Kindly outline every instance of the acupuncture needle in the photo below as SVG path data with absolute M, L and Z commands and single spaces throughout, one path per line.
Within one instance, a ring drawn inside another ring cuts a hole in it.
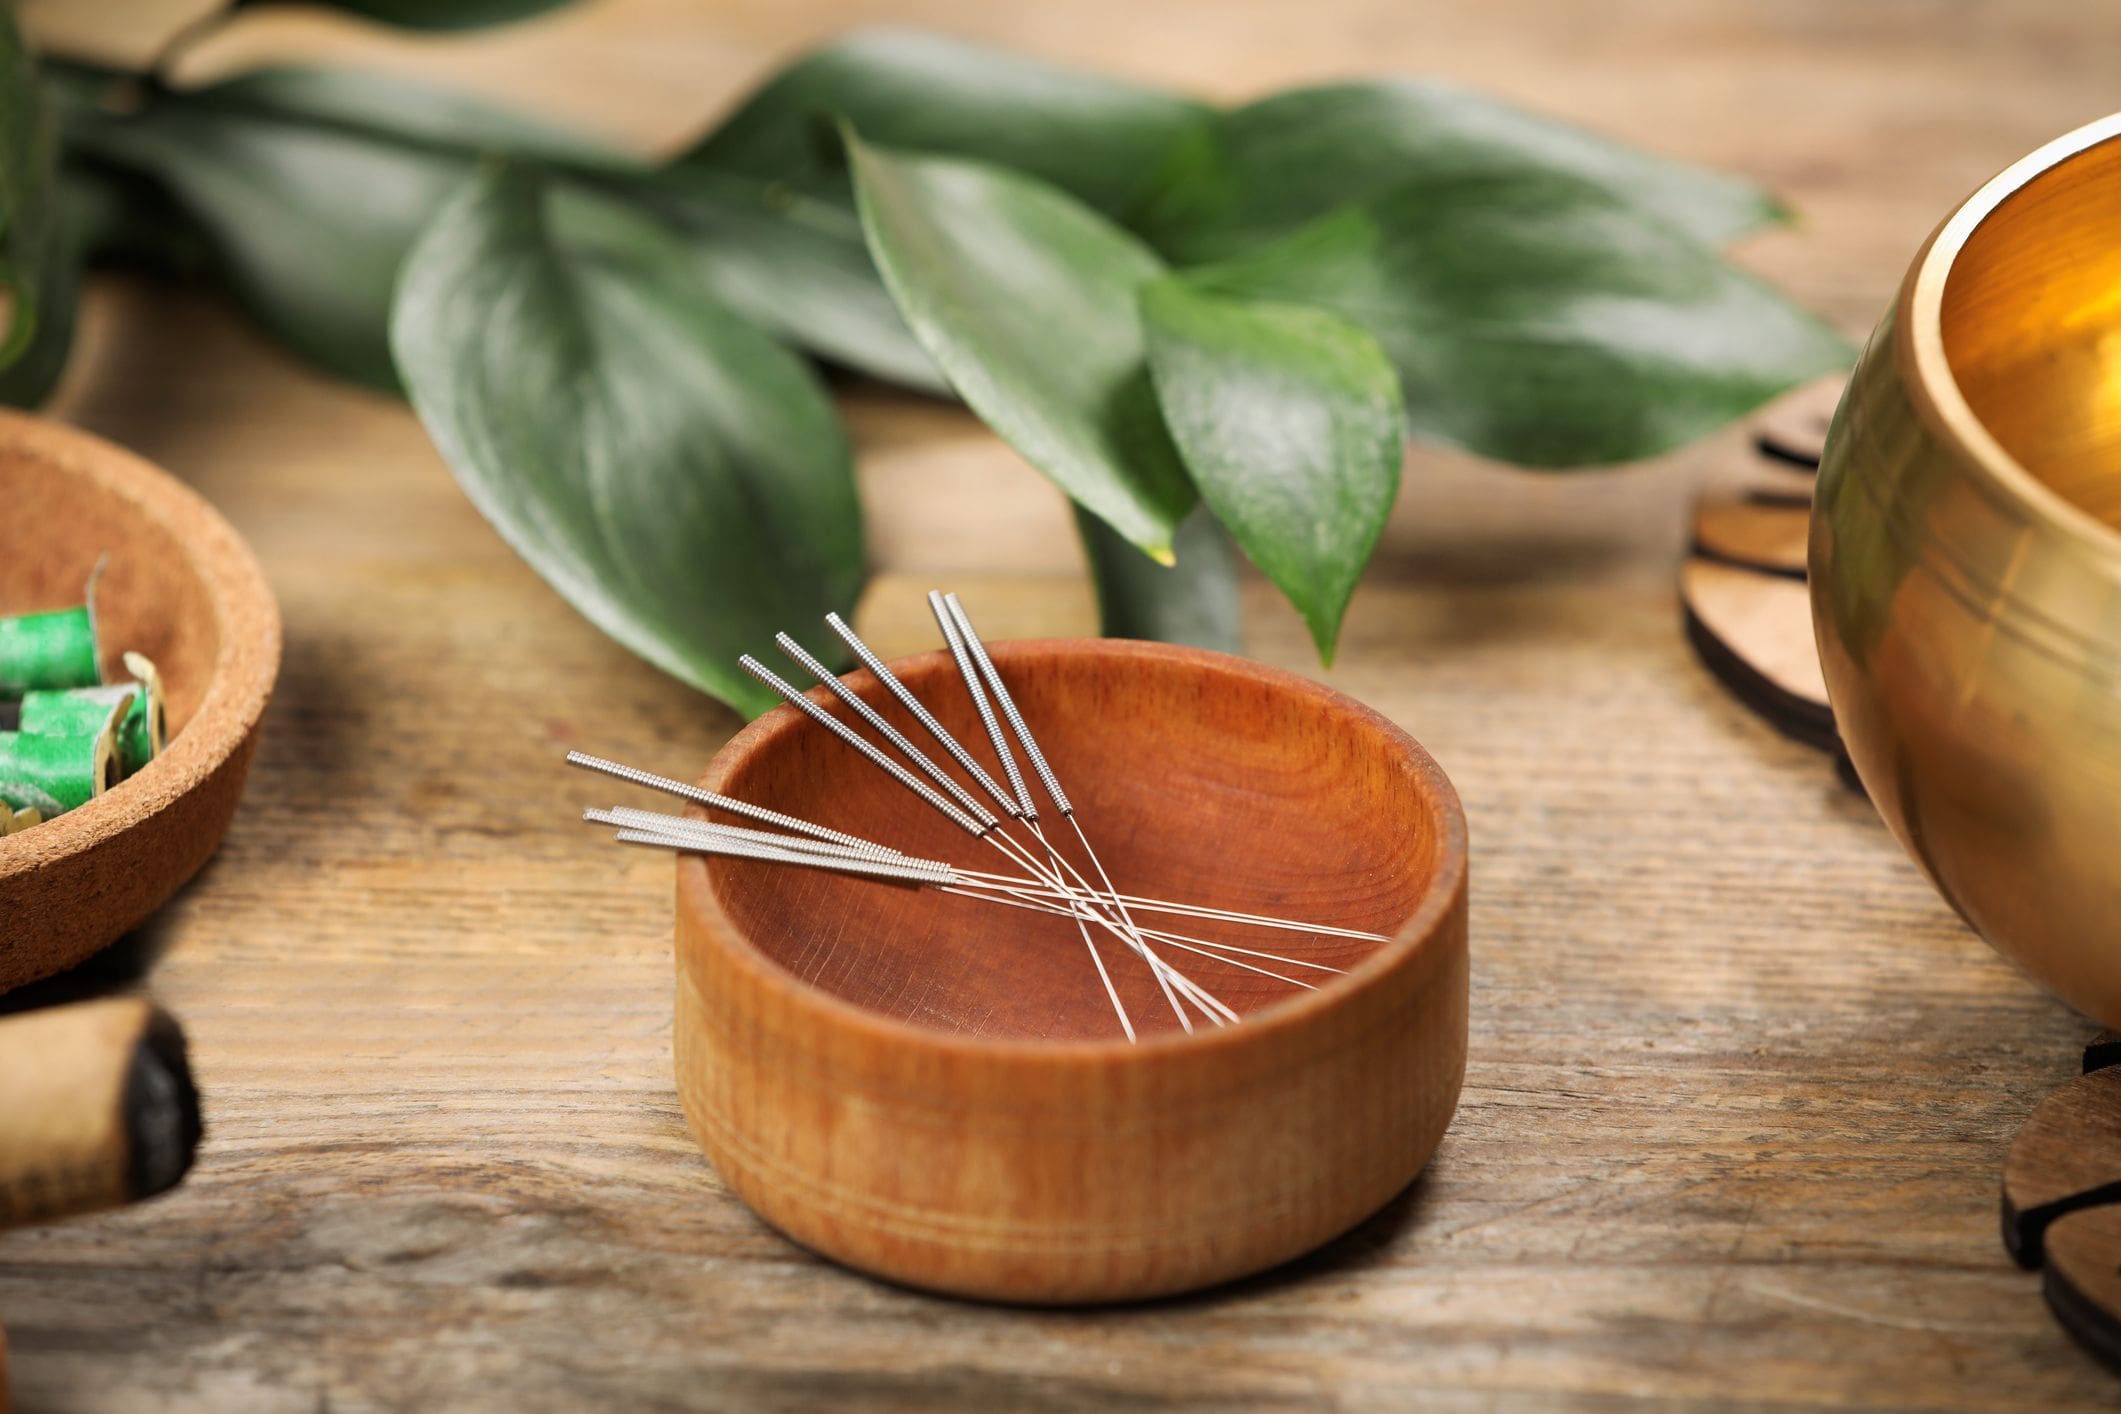
M 1075 817 L 1074 808 L 1058 780 L 956 594 L 944 594 L 939 601 L 931 591 L 931 609 L 941 617 L 945 612 L 959 633 L 966 650 L 1025 753 L 1048 796 L 1074 830 L 1087 858 L 1093 864 L 1117 913 L 1129 928 L 1137 926 L 1114 888 L 1105 869 Z M 1036 824 L 1036 812 L 1026 809 L 1031 828 L 1057 865 L 1061 863 L 1058 854 Z M 1237 1021 L 1236 1013 L 1224 1009 L 1229 1021 Z M 997 732 L 997 750 L 1003 749 Z
M 1003 737 L 972 660 L 937 592 L 931 590 L 927 598 L 947 646 L 1011 789 L 1017 806 L 1013 812 L 1041 842 L 1054 866 L 1049 875 L 1051 882 L 1066 892 L 1066 886 L 1059 873 L 1060 862 L 1038 830 L 1035 808 L 1016 762 Z M 1194 1026 L 1155 956 L 1138 934 L 1125 940 L 1150 964 L 1152 975 L 1185 1032 L 1191 1034 Z M 1078 913 L 1078 928 L 1089 943 L 1087 928 Z M 1044 872 L 1033 868 L 1034 875 Z
M 857 751 L 874 764 L 976 838 L 987 839 L 1007 854 L 1008 850 L 991 833 L 996 818 L 984 810 L 978 819 L 947 799 L 747 653 L 738 660 L 742 668 Z M 1125 1032 L 1132 1041 L 1136 1034 L 1099 952 L 1078 916 L 1078 926 Z
M 790 684 L 748 654 L 738 659 L 742 668 L 855 749 L 868 760 L 976 838 L 982 838 L 1032 869 L 1035 876 L 1057 886 L 1060 880 L 1050 876 L 1013 841 L 994 835 L 988 826 L 964 812 Z
M 1022 813 L 1020 808 L 966 748 L 941 723 L 882 660 L 837 613 L 827 613 L 825 622 L 880 684 L 896 699 L 991 798 L 1012 818 Z
M 928 595 L 929 606 L 1017 801 L 1021 817 L 1045 849 L 1054 866 L 1054 882 L 1059 883 L 1058 869 L 1065 865 L 1038 828 L 1036 807 L 989 701 L 976 661 L 941 593 L 931 590 Z M 1183 1029 L 1190 1034 L 1194 1026 L 1146 943 L 1136 930 L 1130 943 L 1151 965 L 1152 973 Z M 1201 1006 L 1218 1025 L 1224 1024 L 1214 1008 Z M 1122 926 L 1132 927 L 1121 912 Z M 1087 892 L 1092 892 L 1087 880 L 1081 880 Z
M 970 752 L 944 727 L 864 640 L 837 613 L 827 614 L 825 622 L 864 666 L 1001 808 L 1012 817 L 1021 815 L 1021 809 L 999 783 L 995 782 Z M 1258 914 L 1116 893 L 1114 897 L 1143 911 L 1177 913 L 1297 931 L 1376 941 L 1389 941 L 1388 935 L 1327 925 L 1311 924 Z
M 623 828 L 615 834 L 619 843 L 644 845 L 825 869 L 876 879 L 920 885 L 936 885 L 948 878 L 947 865 L 940 872 L 920 862 L 867 858 L 850 855 L 835 856 L 799 853 L 740 840 L 711 841 L 682 838 L 648 830 Z
M 1004 756 L 1004 770 L 1009 772 L 1017 793 L 1013 795 L 993 779 L 969 752 L 837 614 L 828 614 L 826 622 L 865 666 L 1012 820 L 1024 819 L 1043 844 L 1035 823 L 1035 812 L 1012 758 Z M 968 685 L 991 735 L 995 734 L 991 710 L 983 696 L 978 695 L 978 684 L 968 677 Z M 1018 847 L 1014 853 L 1019 862 L 1032 869 L 1035 875 L 1052 872 L 1041 868 Z M 1064 859 L 1053 862 L 1069 869 L 1082 884 L 1085 893 L 1094 896 L 1095 890 Z M 957 654 L 960 673 L 973 672 Z M 1074 892 L 1056 877 L 1055 882 L 1065 892 Z M 995 843 L 1012 843 L 1004 834 Z
M 886 881 L 915 883 L 973 900 L 1060 916 L 1074 916 L 1069 906 L 1014 896 L 1014 891 L 987 885 L 972 886 L 947 862 L 903 856 L 885 859 L 853 853 L 836 846 L 639 811 L 588 811 L 583 816 L 589 822 L 617 826 L 619 842 L 661 846 L 670 850 L 742 858 L 857 874 Z M 1230 953 L 1338 975 L 1345 969 L 1162 930 L 1143 929 L 1145 933 L 1182 950 L 1310 990 L 1317 985 L 1223 955 Z
M 917 747 L 908 738 L 785 632 L 775 636 L 781 651 L 804 668 L 935 783 L 941 786 L 987 828 L 983 838 L 1000 849 L 1005 840 L 994 833 L 1002 822 Z M 1079 915 L 1072 915 L 1118 1019 L 1130 1042 L 1137 1039 L 1132 1023 L 1086 924 Z M 1015 809 L 984 777 L 983 772 L 976 772 L 975 779 L 1014 815 Z M 908 702 L 914 701 L 893 676 L 890 680 Z M 917 719 L 934 720 L 915 702 Z M 828 621 L 837 629 L 844 627 L 833 614 Z M 939 724 L 930 730 L 940 734 Z
M 933 783 L 940 787 L 985 827 L 983 837 L 999 848 L 1007 839 L 994 834 L 1002 822 L 876 710 L 785 632 L 776 635 L 776 645 L 793 661 L 800 665 Z M 1078 929 L 1105 986 L 1114 1011 L 1130 1040 L 1135 1038 L 1134 1029 L 1099 952 L 1080 916 L 1076 917 Z M 1022 863 L 1034 864 L 1026 856 Z
M 838 844 L 792 835 L 785 835 L 623 807 L 613 807 L 606 810 L 584 810 L 584 821 L 621 828 L 650 830 L 670 834 L 680 834 L 708 839 L 747 842 L 798 853 L 902 862 L 909 857 L 899 854 L 853 849 Z
M 897 852 L 880 845 L 763 807 L 708 791 L 702 788 L 579 751 L 569 751 L 565 757 L 567 764 L 693 801 L 706 806 L 814 838 L 860 849 L 892 854 Z
M 765 823 L 872 854 L 897 857 L 900 851 L 735 798 L 723 796 L 693 785 L 580 751 L 570 751 L 565 758 L 568 764 Z M 1387 935 L 1273 918 L 1124 894 L 1124 900 L 1140 911 L 1242 923 L 1300 932 L 1334 935 L 1370 941 L 1390 941 Z M 959 872 L 973 879 L 1017 886 L 1026 882 L 1020 877 L 959 868 Z M 1049 884 L 1047 888 L 1063 896 L 1073 896 L 1074 890 Z
M 1318 971 L 1340 971 L 1318 963 L 1140 926 L 1124 905 L 1257 926 L 1373 937 L 1342 929 L 1310 928 L 1287 920 L 1118 894 L 1057 779 L 959 603 L 945 603 L 937 618 L 948 642 L 959 627 L 952 655 L 1017 796 L 1013 801 L 835 614 L 827 622 L 900 702 L 1011 818 L 1022 818 L 1049 859 L 1045 867 L 1005 836 L 1003 822 L 784 635 L 780 644 L 932 781 L 954 798 L 957 809 L 813 702 L 748 657 L 744 668 L 957 824 L 1031 871 L 1030 878 L 953 870 L 949 886 L 927 873 L 920 882 L 978 900 L 1067 917 L 1076 923 L 1130 1039 L 1134 1033 L 1084 920 L 1094 921 L 1142 956 L 1187 1031 L 1191 1021 L 1172 993 L 1172 984 L 1217 1025 L 1242 1018 L 1153 952 L 1146 937 L 1296 986 L 1311 984 L 1239 961 L 1232 953 Z M 570 763 L 808 835 L 799 839 L 694 819 L 615 810 L 589 817 L 627 827 L 628 843 L 660 842 L 671 848 L 698 846 L 778 862 L 830 868 L 848 862 L 832 858 L 843 851 L 857 859 L 868 877 L 893 878 L 906 857 L 891 848 L 582 753 L 569 753 Z M 1038 824 L 1035 803 L 982 690 L 991 685 L 1049 794 L 1064 813 L 1105 885 L 1103 895 L 1053 847 Z M 1080 891 L 1061 878 L 1056 868 L 1076 877 Z M 1124 926 L 1105 915 L 1110 906 Z

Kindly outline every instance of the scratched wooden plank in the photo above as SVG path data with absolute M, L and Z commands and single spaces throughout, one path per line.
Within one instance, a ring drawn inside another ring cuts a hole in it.
M 580 624 L 477 520 L 402 407 L 291 368 L 206 300 L 115 280 L 99 285 L 64 411 L 173 468 L 209 494 L 253 540 L 284 600 L 288 665 L 247 807 L 210 875 L 122 952 L 44 995 L 144 984 L 190 1024 L 212 1127 L 193 1180 L 148 1208 L 0 1237 L 0 1303 L 27 1408 L 733 1407 L 1100 1408 L 1114 1403 L 1266 1408 L 1616 1408 L 1653 1401 L 1777 1408 L 2099 1407 L 2114 1380 L 2065 1341 L 1996 1242 L 1996 1178 L 2009 1137 L 2091 1032 L 1970 939 L 1818 756 L 1777 737 L 1721 694 L 1681 641 L 1671 583 L 1693 486 L 1744 441 L 1737 431 L 1650 468 L 1565 478 L 1505 473 L 1422 452 L 1328 678 L 1413 730 L 1464 792 L 1474 840 L 1472 1059 L 1461 1114 L 1427 1176 L 1375 1220 L 1293 1268 L 1208 1296 L 1115 1312 L 1041 1313 L 946 1304 L 849 1276 L 781 1242 L 728 1196 L 685 1135 L 669 1076 L 668 866 L 601 847 L 568 817 L 608 793 L 555 767 L 570 744 L 693 772 L 736 725 Z M 1354 69 L 1430 70 L 1770 180 L 1806 211 L 1806 227 L 1752 243 L 1746 257 L 1858 334 L 1935 218 L 1991 169 L 2109 105 L 2115 19 L 2075 0 L 1956 5 L 1725 0 L 1235 3 L 1161 11 L 1120 0 L 1051 7 L 621 0 L 464 44 L 413 43 L 309 14 L 265 22 L 202 51 L 197 73 L 276 53 L 330 52 L 528 96 L 643 146 L 674 143 L 773 58 L 844 23 L 896 15 L 1230 96 Z M 1058 498 L 974 423 L 944 406 L 854 387 L 846 395 L 881 574 L 860 618 L 887 652 L 928 646 L 920 591 L 956 586 L 998 635 L 1082 631 L 1092 619 Z M 1314 673 L 1298 619 L 1255 582 L 1246 593 L 1251 652 Z M 39 5 L 62 28 L 92 8 Z

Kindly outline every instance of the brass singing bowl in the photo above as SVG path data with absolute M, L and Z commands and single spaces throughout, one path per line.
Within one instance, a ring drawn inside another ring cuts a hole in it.
M 1868 792 L 1894 833 L 1974 930 L 2052 991 L 2101 1023 L 2121 1028 L 2121 114 L 2061 138 L 2013 165 L 1975 193 L 1932 235 L 1862 357 L 1836 418 L 1821 471 L 1810 542 L 1812 605 L 1822 664 L 1839 728 Z

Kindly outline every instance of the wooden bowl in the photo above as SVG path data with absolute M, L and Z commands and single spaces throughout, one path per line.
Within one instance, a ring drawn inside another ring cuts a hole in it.
M 686 1116 L 723 1179 L 762 1216 L 800 1243 L 869 1273 L 947 1293 L 1036 1304 L 1122 1301 L 1191 1290 L 1259 1271 L 1304 1253 L 1373 1213 L 1419 1173 L 1452 1117 L 1463 1076 L 1467 1028 L 1466 847 L 1462 810 L 1444 773 L 1411 737 L 1358 703 L 1306 679 L 1201 650 L 1117 640 L 997 644 L 993 656 L 1077 807 L 1077 818 L 1120 890 L 1390 935 L 1382 944 L 1166 919 L 1161 926 L 1348 969 L 1313 992 L 1174 951 L 1182 970 L 1247 1018 L 1238 1026 L 1183 1035 L 1144 965 L 1112 944 L 1102 949 L 1143 1042 L 1127 1044 L 1073 923 L 933 892 L 740 860 L 684 858 L 678 864 L 675 1072 Z M 720 753 L 702 784 L 924 856 L 999 871 L 1007 861 L 949 824 L 815 725 L 785 707 L 755 722 Z M 893 665 L 958 738 L 985 756 L 985 741 L 953 665 L 939 652 Z M 865 672 L 845 680 L 910 735 L 918 732 Z
M 206 863 L 219 845 L 239 799 L 281 655 L 277 605 L 252 554 L 227 523 L 204 500 L 148 463 L 92 435 L 20 414 L 0 415 L 0 614 L 76 605 L 99 557 L 106 562 L 95 596 L 106 675 L 121 674 L 120 654 L 133 649 L 154 660 L 165 681 L 170 739 L 163 754 L 136 775 L 75 811 L 0 840 L 0 991 L 71 967 L 145 921 Z

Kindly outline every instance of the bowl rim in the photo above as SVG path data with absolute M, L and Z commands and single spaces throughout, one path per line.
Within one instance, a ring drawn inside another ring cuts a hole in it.
M 209 680 L 190 719 L 155 760 L 129 779 L 78 808 L 0 842 L 0 878 L 10 877 L 82 853 L 145 822 L 212 776 L 255 730 L 271 697 L 283 653 L 283 628 L 278 603 L 252 550 L 230 524 L 203 496 L 142 456 L 86 430 L 14 410 L 0 409 L 0 456 L 38 457 L 64 474 L 92 482 L 120 498 L 170 534 L 205 587 L 216 620 L 217 642 Z M 255 627 L 246 635 L 236 631 L 247 617 Z
M 1989 217 L 2037 178 L 2090 149 L 2121 138 L 2121 113 L 2114 113 L 2066 133 L 2017 160 L 1979 187 L 1937 228 L 1909 272 L 1897 320 L 1896 335 L 1913 368 L 1907 391 L 1915 407 L 1936 431 L 2036 519 L 2087 549 L 2107 556 L 2121 549 L 2121 529 L 2109 526 L 2055 491 L 2006 450 L 1972 410 L 1952 369 L 1943 340 L 1942 309 L 1947 287 L 1967 243 Z
M 1367 705 L 1321 682 L 1241 657 L 1189 646 L 1138 640 L 1094 638 L 1042 638 L 994 641 L 987 646 L 1001 668 L 1017 655 L 1056 651 L 1197 662 L 1280 689 L 1293 689 L 1345 707 L 1399 748 L 1414 770 L 1431 827 L 1438 829 L 1438 858 L 1418 905 L 1392 936 L 1339 978 L 1248 1015 L 1243 1024 L 1148 1036 L 1131 1043 L 1124 1038 L 1055 1040 L 967 1035 L 906 1022 L 859 1005 L 803 981 L 758 949 L 726 913 L 706 857 L 679 855 L 679 912 L 691 897 L 702 903 L 707 943 L 757 987 L 838 1030 L 860 1032 L 864 1039 L 935 1056 L 1005 1060 L 1011 1063 L 1097 1066 L 1171 1054 L 1212 1056 L 1232 1047 L 1268 1043 L 1371 989 L 1438 943 L 1448 917 L 1466 895 L 1468 837 L 1462 802 L 1444 770 L 1411 734 Z M 698 784 L 721 794 L 724 780 L 737 764 L 771 737 L 809 725 L 806 717 L 786 703 L 757 719 L 722 747 Z M 949 662 L 946 653 L 938 650 L 891 660 L 887 666 Z M 864 669 L 843 678 L 858 689 L 875 679 Z M 682 921 L 678 922 L 679 969 L 687 971 Z M 822 706 L 835 701 L 821 685 L 808 694 Z

